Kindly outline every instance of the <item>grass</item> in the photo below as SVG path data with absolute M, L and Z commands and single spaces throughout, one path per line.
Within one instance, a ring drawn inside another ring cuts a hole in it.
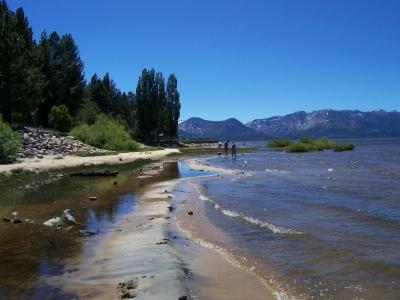
M 290 153 L 303 153 L 308 152 L 321 151 L 331 149 L 336 152 L 353 150 L 355 146 L 351 143 L 342 143 L 334 142 L 325 137 L 322 137 L 318 139 L 313 139 L 306 136 L 301 138 L 298 142 L 293 142 L 287 139 L 275 139 L 269 142 L 268 145 L 269 148 L 272 148 L 285 150 Z

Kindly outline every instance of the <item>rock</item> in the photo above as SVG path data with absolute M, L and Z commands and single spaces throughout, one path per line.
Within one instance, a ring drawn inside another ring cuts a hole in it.
M 89 200 L 92 201 L 96 201 L 97 199 L 97 197 L 93 196 L 89 197 Z
M 65 209 L 67 210 L 64 210 L 62 217 L 64 222 L 68 224 L 72 225 L 76 224 L 76 222 L 71 210 L 69 209 Z
M 117 185 L 117 182 L 115 180 L 113 184 L 116 185 Z
M 3 217 L 2 221 L 3 223 L 7 223 L 11 222 L 11 219 L 7 218 L 8 217 Z
M 186 300 L 189 298 L 186 296 L 181 296 L 177 299 L 180 300 Z
M 129 280 L 125 282 L 123 282 L 118 284 L 118 288 L 120 292 L 120 295 L 121 299 L 134 298 L 137 296 L 137 295 L 135 291 L 138 285 L 137 281 L 133 280 Z
M 136 293 L 134 291 L 128 290 L 124 292 L 123 292 L 121 296 L 121 299 L 135 298 L 136 297 Z
M 62 221 L 60 217 L 56 217 L 52 218 L 43 223 L 43 225 L 51 227 L 60 225 Z
M 79 230 L 79 235 L 82 236 L 92 236 L 96 234 L 97 233 L 92 231 L 86 230 Z
M 38 154 L 40 155 L 37 155 L 38 160 L 39 159 L 43 159 L 43 155 L 42 154 Z
M 124 160 L 122 158 L 118 158 L 120 159 L 118 160 L 122 162 Z
M 19 212 L 12 212 L 11 215 L 16 216 L 18 216 Z
M 189 215 L 193 215 L 194 214 L 193 211 L 189 211 L 188 214 Z
M 22 223 L 22 220 L 18 219 L 20 218 L 16 218 L 11 221 L 15 224 L 19 224 Z
M 169 211 L 172 212 L 173 212 L 175 208 L 171 206 L 168 206 Z

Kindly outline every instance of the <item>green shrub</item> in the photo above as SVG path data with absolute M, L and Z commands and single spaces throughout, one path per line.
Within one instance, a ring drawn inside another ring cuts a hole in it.
M 85 101 L 81 108 L 75 117 L 75 123 L 78 124 L 86 124 L 90 125 L 94 124 L 101 111 L 99 107 L 95 102 L 87 100 L 88 101 Z
M 0 163 L 8 163 L 12 161 L 12 157 L 15 156 L 21 145 L 21 137 L 18 133 L 13 131 L 9 124 L 3 121 L 0 114 Z
M 314 150 L 313 146 L 309 144 L 300 142 L 300 143 L 291 144 L 287 149 L 287 152 L 309 152 Z
M 311 144 L 313 143 L 313 139 L 307 136 L 304 136 L 300 138 L 299 142 L 305 144 Z
M 92 125 L 85 124 L 76 126 L 71 130 L 70 134 L 82 141 L 96 147 L 114 151 L 133 151 L 139 149 L 139 144 L 131 139 L 129 132 L 126 127 L 117 120 L 101 114 L 96 120 L 96 122 Z
M 326 149 L 330 149 L 331 145 L 331 141 L 327 138 L 326 137 L 322 137 L 317 140 L 314 140 L 309 144 L 313 146 L 312 147 L 314 151 L 322 151 Z
M 70 130 L 72 125 L 72 117 L 70 116 L 68 107 L 65 105 L 59 105 L 57 106 L 53 106 L 50 111 L 49 116 L 49 122 L 50 126 L 54 129 L 62 132 L 66 132 Z
M 268 147 L 271 148 L 281 148 L 286 147 L 292 144 L 292 142 L 288 139 L 274 139 L 270 141 L 269 140 Z
M 350 151 L 354 149 L 354 144 L 350 143 L 332 143 L 331 148 L 332 149 L 336 152 L 345 151 Z

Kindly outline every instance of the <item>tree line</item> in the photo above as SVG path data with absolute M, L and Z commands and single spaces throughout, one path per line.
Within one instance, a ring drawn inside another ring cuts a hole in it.
M 180 113 L 180 96 L 177 85 L 177 79 L 173 73 L 168 78 L 166 84 L 162 72 L 157 72 L 153 69 L 144 69 L 138 81 L 136 90 L 128 93 L 120 91 L 108 73 L 101 78 L 94 74 L 89 82 L 85 82 L 84 69 L 84 64 L 80 57 L 78 48 L 71 34 L 65 34 L 61 36 L 55 32 L 48 34 L 44 31 L 41 36 L 39 41 L 34 40 L 32 30 L 22 8 L 18 8 L 15 12 L 10 10 L 5 0 L 0 0 L 0 113 L 5 121 L 13 125 L 27 125 L 49 127 L 54 127 L 59 130 L 68 131 L 73 124 L 93 124 L 99 114 L 106 114 L 121 121 L 131 132 L 134 138 L 148 142 L 160 139 L 173 139 L 177 137 L 177 126 Z M 54 122 L 58 118 L 62 121 Z M 62 124 L 61 128 L 55 124 Z

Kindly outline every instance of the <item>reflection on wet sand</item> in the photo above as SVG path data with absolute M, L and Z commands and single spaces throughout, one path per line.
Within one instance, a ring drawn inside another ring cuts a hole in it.
M 60 298 L 69 298 L 62 294 L 57 287 L 50 286 L 45 282 L 44 278 L 62 274 L 66 262 L 78 257 L 82 252 L 87 251 L 85 247 L 86 239 L 79 236 L 79 229 L 86 229 L 101 234 L 89 239 L 94 240 L 101 238 L 102 234 L 112 229 L 112 224 L 125 214 L 134 209 L 137 189 L 155 181 L 176 178 L 178 174 L 178 167 L 176 162 L 168 164 L 155 164 L 143 167 L 143 163 L 139 163 L 123 166 L 117 178 L 71 178 L 66 176 L 52 183 L 21 193 L 21 198 L 18 205 L 11 205 L 15 195 L 9 195 L 10 206 L 7 211 L 7 194 L 2 194 L 2 208 L 10 213 L 15 210 L 22 220 L 29 219 L 35 223 L 25 222 L 21 224 L 0 224 L 0 266 L 0 295 L 10 299 L 27 298 L 39 298 L 45 295 Z M 72 210 L 77 221 L 80 225 L 58 229 L 44 226 L 43 222 L 60 214 L 67 208 Z M 158 176 L 138 180 L 141 173 L 157 171 Z M 96 195 L 97 201 L 88 201 L 89 197 Z M 142 167 L 142 171 L 137 170 Z

